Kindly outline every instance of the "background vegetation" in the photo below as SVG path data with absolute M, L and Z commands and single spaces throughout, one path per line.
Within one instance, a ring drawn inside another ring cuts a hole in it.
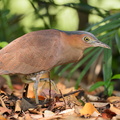
M 64 76 L 70 79 L 70 78 L 74 77 L 76 81 L 76 87 L 80 86 L 79 85 L 81 80 L 86 81 L 86 84 L 95 84 L 91 87 L 91 91 L 92 90 L 102 85 L 103 85 L 106 90 L 107 95 L 112 95 L 113 86 L 115 86 L 115 82 L 112 81 L 112 79 L 119 79 L 120 77 L 120 28 L 120 9 L 119 4 L 120 4 L 119 0 L 110 1 L 108 0 L 102 0 L 98 1 L 94 0 L 56 0 L 1 0 L 0 3 L 0 47 L 3 47 L 16 38 L 26 33 L 37 30 L 48 29 L 54 28 L 57 29 L 72 31 L 77 30 L 84 30 L 89 31 L 98 37 L 98 39 L 111 46 L 111 50 L 100 48 L 91 48 L 86 50 L 84 57 L 81 61 L 76 64 L 70 64 L 56 67 L 52 72 L 52 78 L 57 74 L 61 76 Z M 103 74 L 104 81 L 99 80 L 100 77 L 101 79 Z M 76 73 L 80 74 L 76 76 Z M 117 81 L 116 84 L 117 85 L 119 81 Z

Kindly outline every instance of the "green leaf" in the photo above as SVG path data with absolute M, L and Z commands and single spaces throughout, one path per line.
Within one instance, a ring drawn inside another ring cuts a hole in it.
M 90 87 L 89 91 L 92 91 L 101 86 L 104 86 L 105 82 L 103 81 L 99 81 L 101 82 L 96 82 L 95 84 Z
M 0 75 L 7 80 L 7 84 L 12 90 L 13 88 L 10 76 L 8 75 Z
M 114 88 L 114 82 L 111 82 L 110 87 L 109 85 L 107 92 L 108 90 L 108 96 L 111 96 L 113 92 Z
M 120 27 L 120 23 L 119 25 L 120 19 L 118 19 L 113 21 L 112 21 L 104 25 L 100 26 L 97 28 L 91 31 L 92 33 L 97 34 L 107 31 L 111 29 L 114 29 Z
M 120 74 L 117 74 L 113 76 L 112 79 L 120 79 Z
M 117 14 L 114 14 L 105 18 L 101 21 L 97 23 L 92 25 L 86 29 L 86 31 L 90 31 L 90 29 L 91 29 L 95 26 L 100 25 L 98 24 L 105 23 L 107 21 L 111 21 L 111 19 L 116 19 L 120 18 L 120 13 L 115 13 Z
M 61 70 L 59 74 L 58 75 L 60 76 L 68 69 L 74 64 L 72 63 L 69 64 Z
M 6 42 L 0 42 L 0 47 L 2 47 L 2 48 L 6 46 L 8 43 Z
M 56 73 L 59 71 L 59 70 L 61 66 L 57 66 L 53 69 L 55 74 Z
M 117 30 L 112 30 L 114 31 L 110 31 L 100 36 L 98 36 L 98 39 L 100 40 L 103 39 L 101 40 L 106 42 L 106 40 L 112 40 L 111 37 L 112 36 L 114 36 Z M 111 36 L 110 37 L 110 38 L 107 37 Z
M 89 58 L 100 50 L 100 48 L 97 48 L 92 51 L 91 52 L 89 51 L 90 49 L 85 50 L 88 51 L 84 53 L 90 52 L 89 53 L 89 54 L 85 56 L 87 57 L 85 57 L 81 60 L 80 61 L 77 65 L 73 67 L 73 68 L 69 73 L 68 79 L 69 78 L 70 78 L 77 69 L 86 62 Z
M 101 53 L 102 49 L 100 49 L 97 54 L 96 54 L 90 59 L 88 63 L 85 67 L 84 69 L 80 74 L 79 78 L 77 79 L 76 86 L 77 89 L 80 82 L 88 70 L 95 60 L 99 55 Z
M 120 30 L 119 28 L 115 36 L 116 44 L 119 52 L 120 54 Z
M 108 83 L 111 78 L 112 74 L 112 70 L 111 66 L 112 62 L 112 50 L 110 49 L 104 49 L 104 60 L 103 69 L 104 81 L 108 81 Z M 112 41 L 109 41 L 109 45 L 112 49 Z

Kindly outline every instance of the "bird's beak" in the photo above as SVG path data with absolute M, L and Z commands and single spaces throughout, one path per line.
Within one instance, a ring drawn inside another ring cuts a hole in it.
M 109 46 L 104 43 L 103 43 L 100 41 L 95 41 L 93 45 L 95 47 L 101 47 L 111 49 Z

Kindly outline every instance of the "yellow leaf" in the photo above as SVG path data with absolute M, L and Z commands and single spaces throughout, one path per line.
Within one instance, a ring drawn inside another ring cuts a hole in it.
M 94 106 L 90 103 L 86 103 L 85 105 L 80 111 L 81 116 L 90 116 L 94 114 L 95 113 L 97 113 L 97 115 L 100 114 Z

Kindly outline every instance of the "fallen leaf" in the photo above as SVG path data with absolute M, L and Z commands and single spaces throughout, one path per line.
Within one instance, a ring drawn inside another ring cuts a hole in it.
M 120 101 L 120 97 L 116 96 L 112 96 L 108 98 L 107 101 L 111 103 L 115 102 L 116 101 Z
M 65 88 L 67 87 L 63 84 L 59 82 L 57 85 L 57 88 L 60 89 L 63 94 L 70 93 L 68 92 L 75 91 L 75 88 L 73 87 L 69 88 Z
M 25 114 L 25 120 L 33 120 L 30 115 L 31 114 Z
M 55 116 L 56 114 L 51 111 L 47 110 L 44 111 L 44 115 L 45 119 L 47 117 Z
M 106 102 L 107 103 L 99 102 L 91 102 L 94 106 L 100 108 L 100 107 L 104 107 L 110 104 Z
M 112 119 L 115 115 L 116 117 L 116 114 L 110 110 L 108 109 L 107 109 L 102 113 L 101 114 L 104 119 Z
M 98 101 L 100 98 L 98 96 L 87 94 L 87 98 L 91 101 Z
M 72 115 L 76 112 L 73 112 L 76 110 L 72 109 L 69 109 L 65 110 L 59 113 L 60 114 L 68 115 Z
M 80 111 L 81 116 L 83 116 L 88 117 L 94 115 L 92 116 L 97 116 L 101 114 L 97 111 L 97 109 L 93 106 L 94 105 L 90 103 L 86 103 L 82 109 Z
M 1 96 L 0 97 L 0 102 L 2 106 L 2 107 L 7 108 Z
M 7 108 L 1 107 L 0 108 L 0 114 L 4 114 L 6 112 L 10 114 L 11 112 L 11 110 Z
M 15 112 L 20 112 L 21 110 L 21 102 L 22 101 L 18 100 L 16 102 L 15 108 Z
M 120 115 L 120 97 L 116 96 L 111 96 L 113 97 L 110 97 L 106 100 L 111 103 L 110 106 L 110 110 L 117 114 L 118 115 Z
M 0 115 L 0 120 L 7 120 L 4 116 Z
M 50 89 L 51 91 L 51 97 L 54 96 L 54 95 L 59 93 L 59 92 L 54 82 L 51 80 L 49 81 L 43 80 L 39 82 L 38 86 L 38 90 L 37 93 L 38 91 L 38 96 L 39 100 L 44 100 L 45 98 L 49 98 L 50 91 L 49 93 Z M 34 92 L 33 87 L 34 89 L 33 85 L 34 87 L 34 83 L 30 83 L 28 87 L 28 91 L 30 92 L 27 92 L 27 97 L 30 98 L 35 98 Z M 50 82 L 51 84 L 51 89 L 50 87 Z
M 118 115 L 120 115 L 120 109 L 119 109 L 112 104 L 110 104 L 110 110 Z
M 30 108 L 35 108 L 35 106 L 23 98 L 22 97 L 21 105 L 21 109 L 24 111 L 28 110 Z

